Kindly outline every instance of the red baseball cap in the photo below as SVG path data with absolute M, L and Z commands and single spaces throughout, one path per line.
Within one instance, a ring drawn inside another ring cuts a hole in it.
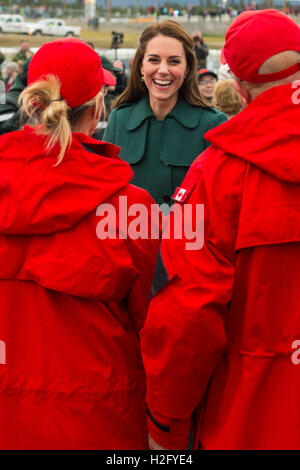
M 105 69 L 103 69 L 103 84 L 109 86 L 115 86 L 116 84 L 116 79 L 114 75 L 112 73 Z
M 257 12 L 253 10 L 247 10 L 242 13 L 243 14 L 238 15 L 228 30 L 228 32 L 234 22 L 235 26 L 235 28 L 237 28 L 239 24 L 244 22 L 246 18 L 247 18 L 253 14 L 254 14 Z M 221 51 L 220 58 L 221 65 L 222 64 L 223 66 L 226 62 L 227 64 L 226 59 L 224 53 L 224 45 Z
M 220 61 L 221 65 L 222 65 L 226 64 L 226 60 L 224 54 L 224 45 L 223 48 L 221 50 L 220 57 Z
M 261 83 L 279 80 L 295 73 L 300 69 L 300 64 L 296 64 L 279 72 L 268 74 L 258 74 L 258 70 L 265 61 L 276 54 L 285 51 L 296 51 L 300 52 L 300 29 L 296 22 L 282 13 L 276 10 L 254 10 L 241 13 L 233 22 L 226 32 L 223 51 L 226 61 L 234 75 L 240 79 L 253 83 Z
M 74 38 L 64 38 L 52 42 L 46 43 L 35 53 L 30 62 L 28 70 L 28 84 L 44 78 L 49 74 L 56 76 L 60 80 L 61 86 L 60 92 L 61 96 L 71 108 L 77 107 L 95 97 L 101 89 L 104 82 L 102 65 L 100 57 L 91 47 L 81 40 Z

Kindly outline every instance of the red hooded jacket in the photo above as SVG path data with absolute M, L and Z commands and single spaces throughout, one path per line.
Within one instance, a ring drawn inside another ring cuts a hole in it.
M 44 149 L 45 137 L 34 133 L 31 128 L 27 127 L 20 131 L 7 134 L 0 138 L 0 296 L 1 300 L 0 321 L 0 449 L 143 449 L 148 448 L 144 400 L 145 384 L 139 344 L 138 333 L 144 321 L 158 241 L 142 239 L 98 239 L 96 232 L 101 217 L 96 214 L 97 207 L 103 203 L 115 206 L 117 226 L 119 196 L 127 197 L 127 204 L 142 203 L 148 208 L 154 202 L 146 192 L 128 184 L 133 175 L 130 166 L 117 157 L 119 148 L 111 144 L 101 143 L 80 133 L 73 134 L 72 143 L 61 164 L 55 167 L 57 147 L 46 156 Z
M 300 106 L 295 103 L 296 93 L 290 84 L 268 90 L 257 98 L 241 114 L 204 135 L 213 144 L 194 163 L 181 186 L 187 196 L 185 204 L 204 204 L 204 248 L 194 251 L 185 249 L 186 240 L 163 240 L 153 286 L 154 294 L 142 334 L 142 346 L 148 386 L 147 402 L 151 418 L 149 422 L 150 432 L 155 441 L 168 449 L 183 449 L 187 446 L 191 417 L 197 409 L 195 448 L 214 449 L 300 449 L 300 301 L 299 290 L 300 266 Z

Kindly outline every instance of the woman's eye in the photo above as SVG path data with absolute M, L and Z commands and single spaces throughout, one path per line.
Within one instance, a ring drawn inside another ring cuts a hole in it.
M 154 63 L 158 62 L 158 59 L 156 58 L 149 58 L 149 61 L 153 63 L 156 62 Z
M 181 62 L 178 60 L 171 60 L 171 64 L 178 64 Z

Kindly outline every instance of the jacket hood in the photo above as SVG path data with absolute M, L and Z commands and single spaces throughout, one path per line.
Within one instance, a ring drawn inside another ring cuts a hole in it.
M 297 91 L 289 84 L 272 88 L 261 94 L 240 113 L 230 120 L 206 133 L 205 138 L 214 145 L 226 153 L 242 159 L 258 167 L 279 180 L 292 183 L 300 183 L 300 157 L 299 153 L 300 143 L 300 106 L 297 102 Z
M 26 286 L 26 292 L 36 285 L 58 292 L 99 301 L 116 301 L 125 297 L 137 273 L 126 250 L 116 240 L 100 240 L 96 234 L 96 207 L 115 193 L 126 187 L 132 176 L 132 172 L 128 164 L 117 157 L 119 148 L 113 145 L 97 141 L 82 134 L 73 134 L 72 143 L 62 162 L 55 167 L 58 149 L 54 148 L 48 156 L 43 150 L 45 141 L 43 136 L 36 135 L 33 129 L 26 127 L 21 131 L 13 132 L 0 137 L 0 279 L 5 282 L 10 280 L 31 281 Z
M 101 142 L 80 133 L 74 133 L 71 145 L 60 164 L 55 166 L 59 147 L 54 147 L 47 156 L 44 150 L 45 144 L 45 136 L 37 135 L 32 128 L 26 126 L 23 130 L 10 133 L 0 137 L 0 233 L 13 235 L 46 234 L 55 233 L 69 228 L 73 226 L 105 200 L 128 184 L 133 175 L 129 165 L 118 157 L 119 147 L 107 143 Z

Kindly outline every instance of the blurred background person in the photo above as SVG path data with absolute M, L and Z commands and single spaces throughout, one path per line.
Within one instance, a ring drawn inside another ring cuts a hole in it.
M 4 67 L 6 65 L 4 64 L 3 63 L 6 59 L 6 58 L 2 51 L 0 49 L 0 80 L 2 80 L 2 64 L 3 64 Z
M 125 72 L 126 67 L 125 66 L 120 60 L 116 60 L 113 64 L 114 68 L 119 68 L 120 70 L 119 72 L 115 72 L 116 78 L 116 86 L 114 92 L 115 97 L 119 96 L 125 89 L 127 85 L 128 81 L 127 75 Z
M 218 69 L 218 73 L 217 73 L 219 82 L 220 81 L 225 80 L 229 80 L 233 78 L 230 70 L 228 64 L 224 63 L 224 64 L 221 63 Z
M 98 123 L 94 133 L 93 134 L 93 138 L 96 138 L 98 140 L 102 140 L 110 113 L 109 108 L 112 99 L 110 95 L 114 92 L 116 85 L 117 81 L 115 76 L 109 71 L 103 68 L 103 93 L 105 105 L 105 112 L 102 116 L 102 118 Z
M 23 65 L 23 72 L 18 74 L 15 81 L 9 89 L 5 96 L 5 103 L 0 104 L 0 134 L 17 130 L 20 128 L 20 113 L 18 99 L 20 94 L 27 85 L 28 73 L 28 68 L 31 57 Z
M 123 73 L 123 67 L 121 61 L 114 61 L 116 62 L 118 66 L 115 66 L 114 63 L 109 60 L 106 56 L 102 55 L 100 55 L 102 66 L 105 69 L 109 71 L 115 75 L 119 73 Z
M 223 80 L 218 82 L 215 87 L 213 95 L 213 103 L 215 107 L 227 115 L 228 119 L 233 117 L 240 112 L 243 108 L 240 99 L 240 97 L 235 88 L 233 80 Z
M 171 19 L 148 26 L 143 32 L 131 68 L 131 72 L 128 88 L 116 99 L 103 139 L 121 147 L 120 156 L 129 163 L 134 171 L 133 183 L 147 190 L 158 204 L 172 203 L 172 196 L 184 177 L 192 162 L 208 145 L 204 137 L 205 132 L 223 122 L 227 119 L 225 115 L 212 108 L 200 94 L 197 83 L 196 68 L 196 59 L 191 38 L 181 25 Z
M 221 50 L 220 55 L 220 65 L 218 69 L 218 80 L 228 80 L 233 79 L 233 77 L 228 64 L 227 65 L 226 59 L 224 55 L 224 46 Z
M 26 40 L 21 40 L 20 45 L 20 49 L 15 55 L 12 60 L 12 61 L 16 62 L 20 62 L 23 63 L 28 59 L 33 56 L 33 52 L 30 50 L 29 46 L 29 42 Z
M 120 78 L 123 74 L 123 72 L 122 63 L 120 67 L 114 66 L 113 62 L 109 60 L 106 56 L 102 55 L 100 55 L 102 65 L 103 69 L 107 70 L 109 72 L 115 76 L 116 82 L 114 86 L 111 86 L 106 90 L 105 99 L 107 118 L 108 120 L 111 112 L 111 106 L 113 101 L 116 97 L 116 89 L 118 78 L 121 79 Z M 119 62 L 118 60 L 117 63 Z
M 23 73 L 24 69 L 24 66 L 25 62 L 19 61 L 15 64 L 17 64 L 17 73 L 19 74 Z
M 8 62 L 6 68 L 6 77 L 4 81 L 5 81 L 6 89 L 6 93 L 7 93 L 11 86 L 15 83 L 17 75 L 18 75 L 17 66 L 18 65 L 14 62 Z
M 195 31 L 192 35 L 193 45 L 197 60 L 197 69 L 206 68 L 207 58 L 207 57 L 209 53 L 209 49 L 207 45 L 204 41 L 202 35 L 203 34 L 199 31 Z
M 212 106 L 213 102 L 213 99 L 214 89 L 216 85 L 218 78 L 216 73 L 207 69 L 200 69 L 197 76 L 198 81 L 198 85 L 201 96 L 203 96 L 207 102 L 209 102 Z

